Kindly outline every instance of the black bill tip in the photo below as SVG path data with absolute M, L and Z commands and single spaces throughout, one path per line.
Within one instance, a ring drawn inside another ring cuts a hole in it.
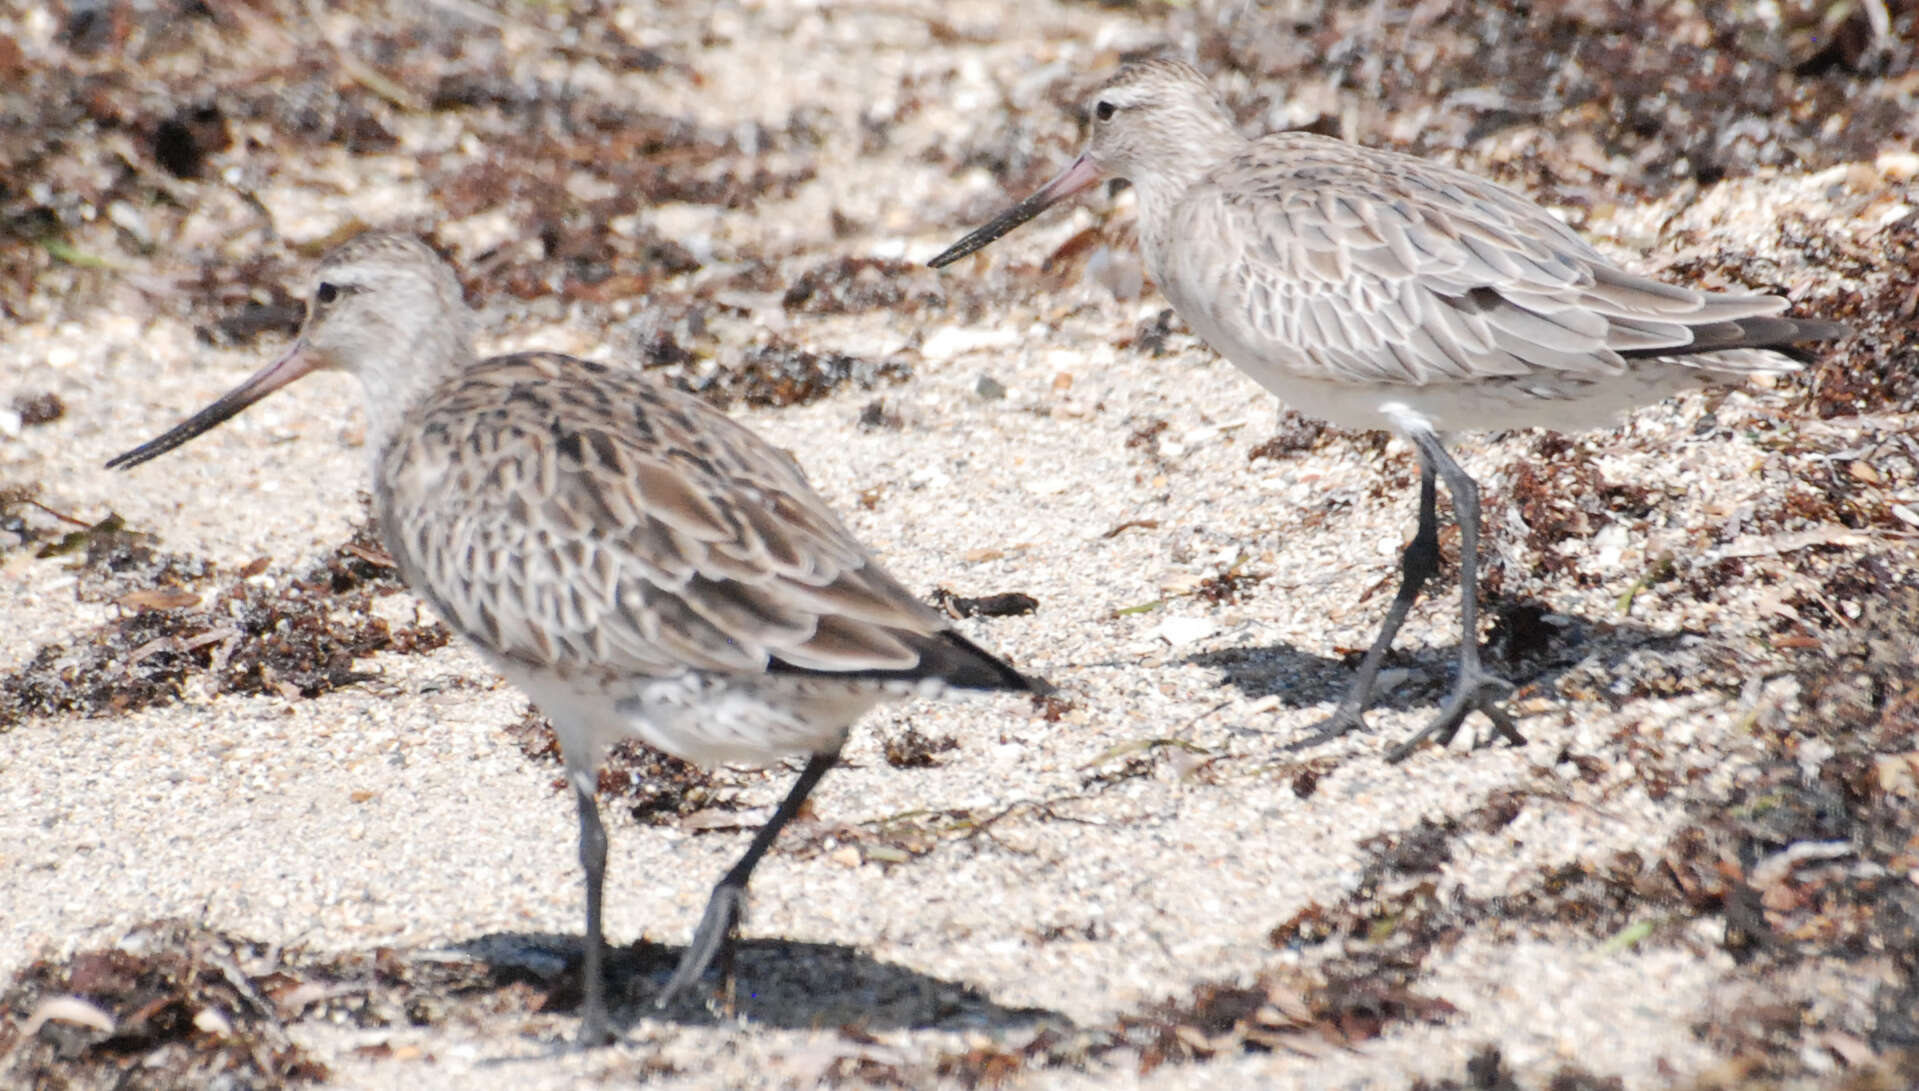
M 928 262 L 929 267 L 942 268 L 989 245 L 1059 202 L 1091 186 L 1100 176 L 1100 170 L 1088 155 L 1081 155 L 1070 166 L 1026 198 L 1001 213 L 991 221 L 967 235 Z
M 309 350 L 304 336 L 292 345 L 283 356 L 260 370 L 216 401 L 160 436 L 110 459 L 105 465 L 107 469 L 128 469 L 165 454 L 223 423 L 262 398 L 320 366 L 322 360 Z

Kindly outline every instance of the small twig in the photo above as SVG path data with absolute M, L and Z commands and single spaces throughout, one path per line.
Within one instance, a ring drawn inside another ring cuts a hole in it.
M 1166 746 L 1178 747 L 1192 753 L 1206 756 L 1210 761 L 1231 755 L 1218 754 L 1189 740 L 1184 737 L 1199 721 L 1230 706 L 1231 700 L 1224 700 L 1194 715 L 1172 735 L 1131 741 L 1119 744 L 1077 767 L 1082 770 L 1097 766 L 1122 756 Z
M 66 514 L 50 507 L 30 497 L 20 498 L 25 503 L 57 519 L 85 529 L 92 529 L 99 524 L 80 519 Z

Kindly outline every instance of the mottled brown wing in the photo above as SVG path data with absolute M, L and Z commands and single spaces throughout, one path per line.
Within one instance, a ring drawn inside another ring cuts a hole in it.
M 1625 356 L 1674 354 L 1772 342 L 1739 333 L 1743 319 L 1778 314 L 1787 304 L 1777 296 L 1713 295 L 1622 272 L 1541 207 L 1508 190 L 1450 167 L 1303 134 L 1267 136 L 1186 194 L 1171 217 L 1174 236 L 1206 238 L 1210 246 L 1169 246 L 1163 286 L 1199 334 L 1235 361 L 1270 360 L 1291 374 L 1334 382 L 1420 385 L 1542 372 L 1608 375 L 1623 370 Z M 1794 323 L 1749 332 L 1791 333 Z
M 774 669 L 911 675 L 951 653 L 945 621 L 881 570 L 808 485 L 791 458 L 704 404 L 626 373 L 563 357 L 529 354 L 483 362 L 433 403 L 422 428 L 403 430 L 411 451 L 382 455 L 380 508 L 391 548 L 416 587 L 492 654 L 534 666 L 625 675 L 671 675 L 681 671 L 750 672 Z

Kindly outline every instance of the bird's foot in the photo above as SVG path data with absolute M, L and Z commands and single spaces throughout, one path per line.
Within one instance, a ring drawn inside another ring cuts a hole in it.
M 655 1008 L 665 1008 L 680 993 L 698 981 L 732 940 L 743 911 L 745 896 L 745 889 L 723 883 L 714 890 L 701 920 L 673 975 L 654 1000 Z
M 1365 730 L 1368 726 L 1364 719 L 1362 707 L 1358 704 L 1350 701 L 1343 701 L 1330 716 L 1311 726 L 1309 734 L 1286 745 L 1283 750 L 1296 751 L 1316 747 L 1352 732 Z
M 1492 723 L 1497 734 L 1518 747 L 1527 742 L 1501 704 L 1515 689 L 1509 682 L 1475 666 L 1462 671 L 1454 689 L 1439 712 L 1423 729 L 1388 753 L 1387 760 L 1391 764 L 1402 761 L 1428 739 L 1443 747 L 1451 742 L 1466 717 L 1474 711 L 1482 712 Z
M 609 1016 L 603 1006 L 584 1011 L 576 1042 L 577 1049 L 586 1050 L 596 1049 L 616 1042 L 620 1037 L 618 1032 L 612 1026 Z

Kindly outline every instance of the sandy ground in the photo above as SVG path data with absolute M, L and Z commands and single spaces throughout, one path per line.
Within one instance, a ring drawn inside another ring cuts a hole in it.
M 1342 434 L 1269 457 L 1248 457 L 1278 430 L 1274 401 L 1176 326 L 1156 353 L 1137 336 L 1165 307 L 1151 289 L 1125 299 L 1124 195 L 1047 219 L 944 275 L 970 281 L 956 306 L 822 314 L 780 305 L 780 287 L 711 310 L 704 352 L 723 366 L 767 333 L 817 352 L 905 362 L 911 379 L 736 416 L 798 457 L 819 489 L 910 588 L 1034 595 L 1033 615 L 961 622 L 970 636 L 1061 686 L 1059 705 L 983 699 L 901 705 L 870 716 L 796 828 L 756 874 L 734 1013 L 644 1007 L 666 957 L 634 981 L 625 1042 L 590 1054 L 555 1052 L 576 1021 L 500 989 L 383 1019 L 341 1002 L 279 1003 L 277 1033 L 342 1087 L 805 1086 L 823 1082 L 1032 1086 L 1391 1088 L 1468 1077 L 1468 1060 L 1492 1045 L 1517 1085 L 1657 1087 L 1768 1078 L 1809 1087 L 1892 1063 L 1874 1000 L 1901 979 L 1891 942 L 1755 959 L 1719 902 L 1674 892 L 1677 846 L 1783 760 L 1817 780 L 1818 747 L 1779 748 L 1808 715 L 1800 654 L 1780 634 L 1817 602 L 1850 625 L 1870 612 L 1870 591 L 1843 599 L 1830 574 L 1871 556 L 1899 584 L 1914 576 L 1912 417 L 1898 406 L 1820 421 L 1790 381 L 1678 398 L 1579 439 L 1579 460 L 1645 500 L 1540 543 L 1514 482 L 1550 457 L 1537 433 L 1472 433 L 1455 446 L 1486 492 L 1499 601 L 1543 603 L 1544 632 L 1513 658 L 1526 747 L 1456 745 L 1389 767 L 1380 756 L 1430 715 L 1456 647 L 1456 598 L 1440 591 L 1413 614 L 1372 732 L 1300 754 L 1282 746 L 1329 710 L 1383 610 L 1413 513 L 1415 467 L 1402 443 Z M 544 996 L 581 927 L 571 803 L 509 735 L 526 703 L 457 644 L 356 662 L 372 678 L 313 697 L 225 695 L 201 672 L 167 705 L 18 718 L 0 747 L 0 974 L 140 940 L 146 922 L 175 918 L 234 939 L 242 972 L 388 952 L 405 963 L 516 965 Z M 839 255 L 921 261 L 1069 152 L 1072 124 L 1037 88 L 1157 36 L 1138 14 L 1086 6 L 973 4 L 860 9 L 783 5 L 622 14 L 627 39 L 678 56 L 697 38 L 697 70 L 612 71 L 519 26 L 501 32 L 519 68 L 722 130 L 816 114 L 815 177 L 748 210 L 672 203 L 604 227 L 676 238 L 708 265 L 671 286 L 696 293 L 750 245 L 788 276 Z M 365 519 L 356 387 L 342 377 L 313 378 L 161 461 L 123 475 L 100 464 L 220 394 L 268 357 L 278 339 L 219 349 L 196 335 L 206 316 L 169 301 L 195 269 L 261 245 L 249 207 L 216 176 L 196 183 L 175 244 L 101 270 L 51 265 L 37 307 L 0 330 L 0 395 L 57 392 L 65 415 L 0 434 L 0 481 L 87 523 L 114 513 L 166 551 L 213 562 L 209 593 L 259 557 L 266 592 L 334 552 Z M 1836 272 L 1770 226 L 1800 216 L 1861 252 L 1912 211 L 1911 166 L 1889 155 L 1813 173 L 1771 169 L 1588 215 L 1587 231 L 1643 269 L 1729 247 L 1818 314 L 1831 292 L 1876 290 L 1884 270 Z M 391 150 L 261 163 L 236 144 L 215 164 L 250 175 L 296 276 L 310 248 L 352 222 L 427 228 L 462 261 L 529 245 L 500 213 L 447 216 L 417 162 L 462 151 L 458 129 L 426 114 L 395 125 Z M 639 820 L 612 804 L 608 934 L 677 948 L 748 832 Z M 33 542 L 0 554 L 0 672 L 21 670 L 46 646 L 83 646 L 129 609 L 88 595 L 81 556 L 39 557 Z M 627 359 L 643 298 L 573 305 L 491 295 L 491 344 Z M 927 146 L 986 147 L 1011 110 L 1042 137 L 1019 178 L 927 160 Z M 1876 466 L 1865 526 L 1781 507 L 1860 459 Z M 1044 275 L 1037 262 L 1095 222 L 1120 242 L 1106 277 Z M 18 1038 L 0 1073 L 52 1072 L 89 1086 L 102 1069 Z M 1194 991 L 1266 988 L 1279 1014 L 1206 1023 Z M 958 742 L 929 768 L 893 768 L 882 746 L 908 729 Z M 719 786 L 747 808 L 771 805 L 790 771 L 722 770 Z M 205 1029 L 124 1055 L 186 1065 L 220 1035 Z M 29 53 L 57 50 L 53 27 L 24 16 L 5 28 Z M 1626 869 L 1602 907 L 1562 889 Z M 882 148 L 863 147 L 861 117 L 901 119 Z M 398 593 L 375 605 L 398 626 L 415 608 Z M 765 94 L 753 72 L 780 72 L 792 99 Z M 1648 581 L 1670 554 L 1687 580 Z M 874 400 L 893 424 L 860 424 Z

